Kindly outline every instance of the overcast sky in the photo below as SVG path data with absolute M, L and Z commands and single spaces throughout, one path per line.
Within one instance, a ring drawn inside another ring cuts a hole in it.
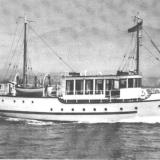
M 127 29 L 133 25 L 133 17 L 139 12 L 140 16 L 144 19 L 144 27 L 147 32 L 149 32 L 158 47 L 160 44 L 160 8 L 160 0 L 0 0 L 0 67 L 3 68 L 5 62 L 11 52 L 10 50 L 17 23 L 16 22 L 18 17 L 26 15 L 30 19 L 34 21 L 30 24 L 42 38 L 46 40 L 50 47 L 56 51 L 74 70 L 82 72 L 86 70 L 90 72 L 94 71 L 99 72 L 115 73 L 120 65 L 123 58 L 123 56 L 128 48 L 130 40 L 130 34 L 127 33 Z M 28 45 L 28 53 L 31 57 L 32 67 L 37 71 L 51 72 L 58 71 L 69 71 L 69 68 L 59 61 L 55 55 L 37 38 L 31 33 L 31 37 L 32 39 Z M 160 69 L 160 62 L 156 61 L 142 46 L 141 53 L 141 70 L 144 75 L 155 76 L 160 76 L 159 67 Z M 157 52 L 149 44 L 144 35 L 143 43 L 146 42 L 147 46 L 152 52 Z M 19 20 L 19 26 L 23 22 Z M 24 51 L 19 51 L 22 55 Z

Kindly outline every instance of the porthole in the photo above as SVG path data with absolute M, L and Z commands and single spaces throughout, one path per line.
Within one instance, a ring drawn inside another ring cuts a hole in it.
M 4 102 L 4 99 L 2 99 L 2 102 Z
M 31 103 L 34 103 L 34 101 L 31 101 Z
M 92 109 L 95 111 L 96 111 L 96 108 Z
M 120 108 L 121 112 L 123 109 L 124 108 Z
M 63 111 L 63 108 L 61 108 L 61 111 Z
M 157 106 L 160 107 L 160 105 Z
M 74 108 L 72 108 L 72 111 L 74 111 Z
M 107 111 L 107 108 L 103 109 L 106 111 Z
M 53 108 L 50 108 L 50 111 L 53 111 Z
M 24 101 L 23 99 L 22 103 L 26 102 Z
M 17 100 L 12 101 L 15 103 L 16 101 Z
M 136 111 L 138 108 L 139 107 L 135 107 Z
M 85 108 L 83 108 L 83 111 L 85 111 Z

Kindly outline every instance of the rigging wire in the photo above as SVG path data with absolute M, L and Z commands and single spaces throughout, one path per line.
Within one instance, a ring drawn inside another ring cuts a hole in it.
M 157 62 L 159 60 L 157 60 L 152 52 L 145 46 L 142 47 L 150 54 L 147 54 L 148 56 L 147 60 L 149 57 L 150 62 L 153 64 L 155 64 L 155 60 Z M 154 57 L 153 58 L 153 56 L 154 56 Z M 158 62 L 158 63 L 159 63 L 160 62 Z
M 134 49 L 131 51 L 130 52 L 124 65 L 122 70 L 126 70 L 126 71 L 130 70 L 130 67 L 129 66 L 132 60 L 132 54 L 133 54 L 135 49 Z
M 160 62 L 160 51 L 156 44 L 155 43 L 152 39 L 151 37 L 145 29 L 144 32 L 146 34 L 150 41 L 152 45 L 156 50 L 157 52 L 152 53 L 145 45 L 144 47 L 152 57 L 154 57 L 155 60 Z M 158 51 L 158 55 L 157 53 Z
M 130 47 L 131 49 L 130 45 L 127 46 L 129 46 L 127 50 L 126 51 L 126 52 L 123 57 L 123 59 L 118 69 L 120 71 L 124 71 L 124 70 L 128 64 L 128 60 L 130 56 L 131 56 L 133 51 L 130 51 Z M 130 44 L 135 45 L 132 43 L 134 43 L 133 39 L 134 41 L 134 33 L 132 33 L 131 39 L 129 43 Z
M 149 53 L 153 56 L 154 56 L 154 58 L 158 61 L 160 61 L 160 58 L 159 58 L 152 53 L 147 47 L 143 45 L 143 46 L 148 52 Z
M 16 49 L 15 48 L 15 53 L 17 52 L 19 53 L 15 54 L 15 56 L 14 55 L 12 62 L 13 60 L 13 67 L 12 71 L 10 75 L 10 80 L 12 76 L 13 79 L 14 77 L 13 76 L 17 73 L 19 64 L 19 61 L 22 59 L 18 57 L 21 57 L 21 53 L 22 55 L 21 51 L 23 47 L 21 46 L 23 46 L 23 42 L 21 40 L 21 43 L 18 43 Z M 21 39 L 22 36 L 18 37 Z
M 120 65 L 118 69 L 118 71 L 123 70 L 121 69 L 125 60 L 127 56 L 130 45 L 128 45 L 128 47 L 124 55 L 123 54 L 123 58 Z M 132 37 L 133 39 L 133 35 L 132 33 Z M 131 41 L 132 43 L 132 38 Z
M 17 72 L 19 68 L 19 63 L 20 65 L 21 57 L 20 59 L 22 52 L 21 51 L 23 47 L 23 42 L 20 43 L 22 44 L 18 44 L 20 45 L 16 47 L 19 48 L 18 52 L 15 57 L 13 61 L 13 66 L 14 64 L 13 69 L 10 75 L 9 79 L 14 78 L 14 76 Z M 16 67 L 15 68 L 15 66 L 16 66 Z
M 155 43 L 152 39 L 151 37 L 146 30 L 143 29 L 146 34 L 150 40 L 150 41 L 153 46 L 158 52 L 160 55 L 160 50 L 159 49 Z
M 21 52 L 23 49 L 23 41 L 20 42 L 22 43 L 18 43 L 16 49 L 17 47 L 16 53 L 18 53 L 14 55 L 16 56 L 14 56 L 12 62 L 13 60 L 13 67 L 12 69 L 11 67 L 12 71 L 10 71 L 9 79 L 14 78 L 15 74 L 18 72 L 19 68 L 20 61 L 22 60 L 21 56 L 22 52 Z M 20 38 L 21 40 L 21 37 Z
M 132 67 L 130 67 L 132 71 L 134 71 L 135 63 L 135 59 L 133 55 L 132 57 L 131 63 L 130 66 Z
M 136 51 L 136 46 L 133 40 L 134 40 L 134 32 L 132 35 L 132 39 L 131 44 L 135 47 L 127 54 L 129 55 L 127 55 L 122 68 L 122 71 L 126 71 L 124 70 L 129 71 L 130 70 L 130 66 L 128 65 L 131 65 L 132 59 L 133 56 L 134 58 L 135 49 Z M 129 67 L 128 68 L 128 66 L 129 66 Z
M 9 48 L 9 53 L 12 53 L 13 45 L 14 45 L 14 41 L 15 41 L 18 30 L 19 24 L 20 23 L 16 22 L 16 27 L 13 35 L 14 35 L 12 40 L 10 50 Z M 6 67 L 9 62 L 9 58 L 10 59 L 12 54 L 9 54 L 8 58 L 7 58 L 5 63 L 4 64 L 3 71 L 4 71 Z M 2 72 L 4 73 L 2 76 L 4 80 L 5 76 L 6 72 Z M 10 63 L 9 66 L 10 68 Z
M 19 44 L 20 40 L 22 36 L 23 28 L 22 30 L 19 37 L 18 41 L 15 46 L 15 50 L 14 48 L 11 58 L 11 62 L 14 57 L 16 52 L 16 50 Z M 3 78 L 5 79 L 6 75 L 7 76 L 10 69 L 12 65 L 10 62 L 9 65 L 7 69 L 6 73 L 5 73 Z
M 28 25 L 31 30 L 36 34 L 34 35 L 37 35 L 45 45 L 49 48 L 52 53 L 54 53 L 54 56 L 55 54 L 57 58 L 61 61 L 69 68 L 73 71 L 75 70 L 69 65 L 69 64 L 64 61 L 62 57 L 58 55 L 58 54 L 54 49 L 53 51 L 53 47 L 52 49 L 49 44 L 41 37 L 40 37 L 36 31 L 29 25 Z

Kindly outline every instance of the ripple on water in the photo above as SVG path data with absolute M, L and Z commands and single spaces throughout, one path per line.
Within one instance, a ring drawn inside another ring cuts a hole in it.
M 2 119 L 0 122 L 0 158 L 70 158 L 74 159 L 78 158 L 89 159 L 93 158 L 96 159 L 100 158 L 107 159 L 159 159 L 160 155 L 160 124 L 158 123 L 153 124 L 139 123 L 125 123 L 103 124 L 94 124 L 72 123 L 63 123 L 47 122 L 35 121 L 16 119 Z

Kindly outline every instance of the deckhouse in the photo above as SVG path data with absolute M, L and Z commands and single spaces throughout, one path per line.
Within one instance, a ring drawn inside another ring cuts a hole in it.
M 142 94 L 141 83 L 142 76 L 138 75 L 92 75 L 82 76 L 79 74 L 70 74 L 69 76 L 65 76 L 63 79 L 62 84 L 62 96 L 61 98 L 65 100 L 106 100 L 110 101 L 115 100 L 124 100 L 128 99 L 129 100 L 140 99 Z

